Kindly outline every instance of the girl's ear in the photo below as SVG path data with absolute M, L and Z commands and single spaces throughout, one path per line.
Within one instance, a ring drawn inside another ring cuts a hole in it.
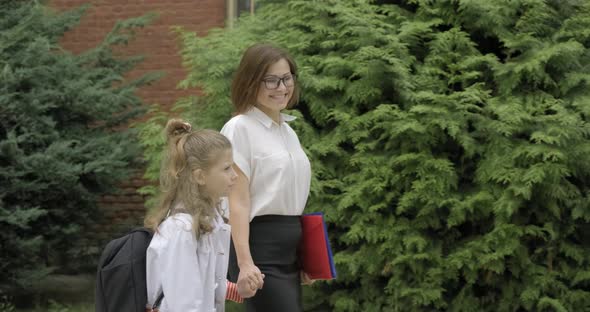
M 205 175 L 203 170 L 201 169 L 197 169 L 193 171 L 193 176 L 198 185 L 203 186 L 201 185 L 205 185 Z

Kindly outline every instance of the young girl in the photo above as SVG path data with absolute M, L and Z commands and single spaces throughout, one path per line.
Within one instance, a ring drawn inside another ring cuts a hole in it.
M 203 130 L 191 131 L 191 125 L 180 120 L 170 120 L 166 126 L 167 146 L 161 169 L 160 180 L 162 195 L 160 206 L 146 217 L 145 226 L 154 230 L 155 234 L 147 250 L 146 266 L 148 303 L 146 311 L 150 311 L 159 296 L 163 293 L 164 297 L 157 311 L 165 312 L 224 311 L 225 298 L 239 302 L 243 298 L 251 297 L 257 292 L 246 283 L 233 284 L 226 280 L 230 239 L 230 226 L 224 222 L 219 210 L 219 198 L 227 195 L 237 176 L 232 167 L 233 162 L 231 144 L 222 134 L 211 130 Z

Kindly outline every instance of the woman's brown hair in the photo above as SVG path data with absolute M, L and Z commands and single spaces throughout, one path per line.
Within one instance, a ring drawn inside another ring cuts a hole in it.
M 270 66 L 282 59 L 286 60 L 290 66 L 291 74 L 297 76 L 297 66 L 289 54 L 284 50 L 269 44 L 255 44 L 247 49 L 243 55 L 241 61 L 233 79 L 231 89 L 231 98 L 237 114 L 247 112 L 256 102 L 261 83 Z M 286 108 L 291 108 L 298 102 L 299 96 L 299 88 L 296 82 L 292 96 Z
M 167 144 L 160 171 L 160 201 L 158 206 L 148 214 L 144 221 L 145 226 L 156 231 L 159 225 L 166 217 L 168 213 L 173 214 L 179 212 L 189 213 L 193 218 L 193 228 L 197 235 L 211 231 L 213 220 L 219 210 L 219 199 L 210 197 L 203 193 L 193 174 L 194 170 L 199 169 L 206 170 L 214 164 L 220 152 L 231 149 L 231 144 L 227 138 L 218 132 L 207 129 L 192 131 L 190 124 L 178 119 L 170 119 L 167 124 L 165 129 Z M 172 211 L 176 207 L 181 207 L 181 211 Z

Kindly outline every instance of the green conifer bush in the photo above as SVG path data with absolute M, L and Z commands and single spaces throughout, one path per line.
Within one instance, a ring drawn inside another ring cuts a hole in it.
M 125 81 L 122 76 L 142 59 L 135 57 L 125 59 L 116 57 L 111 49 L 116 45 L 125 44 L 132 36 L 133 29 L 145 25 L 149 20 L 148 16 L 119 22 L 99 46 L 75 56 L 61 48 L 58 41 L 66 31 L 78 23 L 86 7 L 60 13 L 53 12 L 40 1 L 1 1 L 0 6 L 0 226 L 0 279 L 2 285 L 26 287 L 57 267 L 67 270 L 77 265 L 71 257 L 77 250 L 72 250 L 80 233 L 95 221 L 97 196 L 113 189 L 113 185 L 128 174 L 130 164 L 140 159 L 141 153 L 134 133 L 125 129 L 125 123 L 142 112 L 140 99 L 133 93 L 136 88 L 157 78 L 151 74 L 132 81 Z
M 230 81 L 244 48 L 256 42 L 271 42 L 289 50 L 300 67 L 298 82 L 302 88 L 302 100 L 292 113 L 300 117 L 293 124 L 312 163 L 313 178 L 311 195 L 306 211 L 325 211 L 338 272 L 338 280 L 315 283 L 305 303 L 308 311 L 590 311 L 590 28 L 590 3 L 583 1 L 532 0 L 454 1 L 409 0 L 405 1 L 266 1 L 253 16 L 240 19 L 234 29 L 212 31 L 204 37 L 179 29 L 185 66 L 190 72 L 181 86 L 200 86 L 204 95 L 179 101 L 189 119 L 199 126 L 219 129 L 231 116 Z

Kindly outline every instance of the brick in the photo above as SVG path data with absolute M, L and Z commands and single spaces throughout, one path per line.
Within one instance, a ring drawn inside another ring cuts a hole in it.
M 129 195 L 133 195 L 137 193 L 137 189 L 133 187 L 128 187 L 121 189 L 122 193 L 123 194 L 129 196 Z
M 101 201 L 105 203 L 108 203 L 116 201 L 116 197 L 112 195 L 107 195 L 102 197 Z
M 138 195 L 134 195 L 129 197 L 129 202 L 134 203 L 141 203 L 141 206 L 137 205 L 142 208 L 143 208 L 143 204 L 145 200 L 146 199 L 142 196 Z

